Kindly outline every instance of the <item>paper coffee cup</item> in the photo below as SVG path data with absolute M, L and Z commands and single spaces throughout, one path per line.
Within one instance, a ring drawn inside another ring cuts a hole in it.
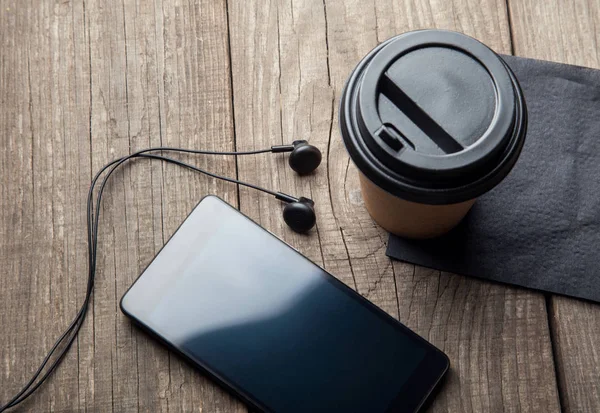
M 457 225 L 467 213 L 477 198 L 497 185 L 511 170 L 518 158 L 524 142 L 527 125 L 527 109 L 518 81 L 501 57 L 479 41 L 460 33 L 438 30 L 423 30 L 403 34 L 384 42 L 368 54 L 353 71 L 342 93 L 339 117 L 342 137 L 351 158 L 360 172 L 361 189 L 367 210 L 375 221 L 389 232 L 410 238 L 428 238 L 442 235 Z

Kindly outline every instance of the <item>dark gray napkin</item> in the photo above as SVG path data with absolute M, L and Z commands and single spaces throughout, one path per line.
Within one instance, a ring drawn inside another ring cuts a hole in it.
M 448 234 L 437 239 L 424 241 L 407 240 L 391 235 L 386 254 L 397 259 L 437 269 L 600 302 L 600 144 L 600 70 L 509 56 L 503 56 L 516 75 L 523 89 L 528 108 L 529 122 L 527 137 L 521 156 L 511 173 L 494 189 L 480 198 L 462 223 Z

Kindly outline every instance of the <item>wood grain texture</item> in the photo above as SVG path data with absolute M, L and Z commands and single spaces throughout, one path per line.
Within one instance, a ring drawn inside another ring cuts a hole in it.
M 515 54 L 522 56 L 550 60 L 600 69 L 600 59 L 598 55 L 598 36 L 600 32 L 600 4 L 592 0 L 563 1 L 555 0 L 542 2 L 529 0 L 510 2 Z M 550 319 L 555 350 L 559 385 L 564 412 L 593 412 L 600 411 L 600 306 L 566 297 L 553 296 L 550 300 Z
M 209 170 L 317 201 L 318 228 L 307 236 L 292 233 L 281 221 L 282 204 L 266 195 L 146 160 L 134 161 L 115 175 L 107 189 L 101 217 L 97 280 L 93 308 L 74 347 L 54 377 L 17 411 L 81 411 L 246 412 L 245 407 L 132 326 L 118 310 L 118 299 L 204 194 L 217 194 L 255 219 L 450 355 L 453 366 L 448 382 L 430 410 L 438 412 L 560 411 L 545 302 L 543 295 L 390 261 L 385 255 L 387 235 L 372 222 L 362 204 L 356 172 L 345 151 L 337 127 L 337 107 L 344 82 L 353 67 L 376 43 L 403 31 L 427 27 L 455 29 L 477 37 L 499 52 L 511 52 L 508 12 L 504 0 L 405 1 L 263 0 L 90 0 L 49 2 L 2 0 L 0 10 L 0 402 L 8 399 L 26 380 L 80 305 L 86 284 L 85 199 L 91 175 L 110 159 L 149 146 L 160 145 L 221 150 L 261 148 L 305 138 L 322 149 L 325 161 L 315 174 L 301 179 L 288 168 L 286 155 L 245 157 L 237 161 L 224 157 L 183 157 Z M 595 66 L 598 5 L 580 2 L 551 5 L 529 1 L 509 3 L 516 53 Z M 561 298 L 552 298 L 551 310 L 560 387 L 567 411 L 598 411 L 598 328 L 600 317 L 596 306 Z
M 511 52 L 505 2 L 412 2 L 258 1 L 230 1 L 231 42 L 237 147 L 245 149 L 305 138 L 325 151 L 327 162 L 314 175 L 301 179 L 285 168 L 284 159 L 240 160 L 239 177 L 295 194 L 312 197 L 316 201 L 318 216 L 317 229 L 313 235 L 319 241 L 317 246 L 310 237 L 296 235 L 285 228 L 280 220 L 281 206 L 257 193 L 241 190 L 241 209 L 290 243 L 395 317 L 400 319 L 449 354 L 454 367 L 445 390 L 433 406 L 433 411 L 559 411 L 544 295 L 487 283 L 390 261 L 385 255 L 387 235 L 372 222 L 362 204 L 355 168 L 349 160 L 337 130 L 337 107 L 342 87 L 352 68 L 378 42 L 403 31 L 425 27 L 438 27 L 460 30 L 480 38 L 498 51 Z
M 28 379 L 56 338 L 74 316 L 84 290 L 86 265 L 85 216 L 83 205 L 72 201 L 85 199 L 90 177 L 88 44 L 84 28 L 84 12 L 81 4 L 22 2 L 2 2 L 0 14 L 0 92 L 1 108 L 0 137 L 2 149 L 0 213 L 2 217 L 0 243 L 0 399 L 4 402 Z M 78 409 L 80 398 L 77 364 L 82 360 L 75 348 L 66 358 L 65 363 L 69 368 L 59 370 L 50 382 L 23 407 L 22 411 L 73 411 Z
M 224 150 L 233 149 L 226 6 L 224 1 L 90 1 L 82 2 L 2 2 L 0 13 L 0 97 L 2 104 L 0 183 L 2 188 L 0 232 L 0 401 L 4 402 L 23 385 L 57 336 L 71 320 L 81 302 L 86 282 L 85 199 L 92 173 L 111 159 L 145 147 L 163 145 Z M 116 411 L 223 412 L 246 411 L 239 403 L 132 326 L 118 310 L 118 300 L 204 193 L 217 193 L 235 206 L 237 199 L 237 188 L 142 159 L 116 173 L 107 187 L 101 215 L 97 280 L 93 307 L 73 349 L 55 375 L 19 411 Z M 226 175 L 235 176 L 235 160 L 195 157 L 197 164 Z
M 162 144 L 168 146 L 217 150 L 232 150 L 234 146 L 231 94 L 229 73 L 227 21 L 225 1 L 204 0 L 200 1 L 164 1 L 155 8 L 159 23 L 155 29 L 158 42 L 159 66 L 164 65 L 163 73 L 158 74 L 163 92 L 159 93 L 162 131 Z M 168 360 L 168 388 L 162 397 L 167 397 L 167 412 L 232 412 L 245 411 L 244 407 L 212 382 L 199 374 L 171 354 Z M 206 194 L 217 194 L 232 205 L 237 205 L 237 191 L 235 186 L 196 175 L 169 165 L 164 165 L 163 221 L 165 241 L 169 238 L 200 199 Z M 196 165 L 226 176 L 235 176 L 235 162 L 233 158 L 196 156 Z

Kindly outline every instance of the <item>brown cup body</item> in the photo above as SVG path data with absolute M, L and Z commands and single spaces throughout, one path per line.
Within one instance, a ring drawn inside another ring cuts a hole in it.
M 423 239 L 436 237 L 444 234 L 456 226 L 468 212 L 474 203 L 475 199 L 453 204 L 443 205 L 433 205 L 417 203 L 402 199 L 387 192 L 372 182 L 359 171 L 359 176 L 362 194 L 366 208 L 373 219 L 383 228 L 389 232 L 406 238 Z

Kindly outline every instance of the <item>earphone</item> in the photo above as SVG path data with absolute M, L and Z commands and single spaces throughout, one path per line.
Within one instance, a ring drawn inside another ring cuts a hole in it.
M 301 175 L 309 174 L 310 173 L 317 169 L 321 162 L 322 158 L 320 150 L 314 146 L 309 144 L 304 140 L 296 140 L 290 145 L 271 146 L 271 151 L 275 153 L 287 152 L 291 152 L 289 159 L 289 164 L 292 169 Z
M 298 140 L 289 145 L 277 145 L 267 149 L 251 151 L 229 152 L 220 152 L 163 147 L 145 149 L 114 160 L 107 164 L 93 177 L 88 193 L 87 204 L 88 266 L 88 279 L 84 301 L 72 322 L 54 344 L 30 379 L 20 391 L 8 402 L 0 407 L 0 413 L 22 402 L 34 393 L 58 366 L 64 358 L 75 339 L 85 319 L 93 291 L 96 268 L 96 258 L 98 235 L 98 228 L 102 195 L 108 179 L 117 168 L 128 161 L 137 158 L 156 159 L 175 164 L 215 178 L 255 189 L 273 196 L 286 204 L 283 213 L 284 220 L 289 227 L 296 232 L 303 233 L 308 231 L 316 224 L 316 217 L 314 209 L 314 203 L 311 199 L 303 197 L 297 198 L 281 192 L 277 192 L 232 178 L 219 175 L 175 159 L 148 152 L 175 152 L 208 155 L 230 155 L 235 156 L 252 155 L 264 153 L 274 153 L 291 152 L 289 156 L 289 166 L 300 175 L 305 175 L 312 172 L 320 165 L 322 158 L 320 150 L 304 140 Z M 103 173 L 108 170 L 103 179 L 94 204 L 94 191 L 96 184 Z

